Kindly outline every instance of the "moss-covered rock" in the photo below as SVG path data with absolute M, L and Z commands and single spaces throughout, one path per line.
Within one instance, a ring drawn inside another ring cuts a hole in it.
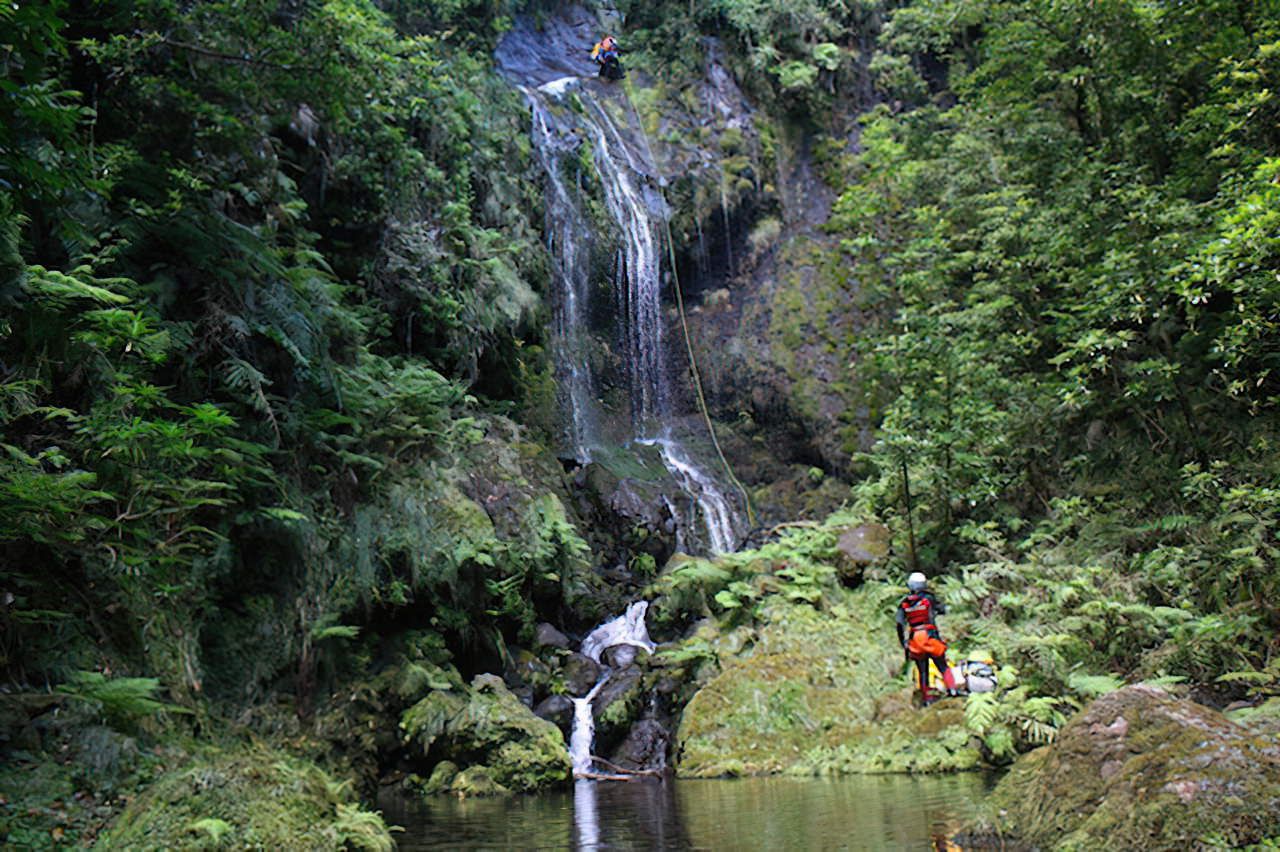
M 184 768 L 168 773 L 133 801 L 97 843 L 103 849 L 344 849 L 391 850 L 394 844 L 380 815 L 362 810 L 349 796 L 348 785 L 337 783 L 317 766 L 259 746 L 198 759 Z
M 422 784 L 422 791 L 426 794 L 431 795 L 448 791 L 459 774 L 459 767 L 451 761 L 445 760 L 436 765 L 427 781 Z
M 1051 849 L 1078 850 L 1102 848 L 1177 849 L 1245 846 L 1280 834 L 1280 744 L 1273 735 L 1258 735 L 1229 721 L 1222 714 L 1147 685 L 1129 686 L 1098 699 L 1066 725 L 1055 743 L 1024 756 L 998 785 L 991 798 L 992 819 L 1002 834 Z
M 846 740 L 835 745 L 819 744 L 810 749 L 794 767 L 793 771 L 815 774 L 874 773 L 929 773 L 963 771 L 980 768 L 984 759 L 979 742 L 966 727 L 963 705 L 960 700 L 948 700 L 920 710 L 915 709 L 909 701 L 913 688 L 907 687 L 888 704 L 896 709 L 886 717 L 854 728 Z
M 560 731 L 553 723 L 539 718 L 513 695 L 498 676 L 483 674 L 477 676 L 466 690 L 441 690 L 433 692 L 406 711 L 400 724 L 407 738 L 427 760 L 449 760 L 468 767 L 452 780 L 448 789 L 453 792 L 477 795 L 530 790 L 567 780 L 570 767 L 565 741 Z M 470 768 L 481 768 L 491 785 Z
M 461 797 L 472 796 L 495 796 L 508 794 L 512 791 L 495 780 L 495 770 L 483 765 L 475 765 L 460 772 L 455 776 L 448 791 Z
M 765 622 L 742 652 L 719 656 L 721 671 L 702 686 L 685 708 L 678 732 L 678 774 L 687 777 L 772 773 L 823 774 L 838 772 L 929 772 L 970 769 L 979 765 L 982 756 L 965 727 L 962 704 L 946 701 L 920 712 L 912 708 L 898 670 L 902 660 L 879 602 L 864 590 L 843 595 L 825 612 L 803 604 L 772 603 L 765 611 Z

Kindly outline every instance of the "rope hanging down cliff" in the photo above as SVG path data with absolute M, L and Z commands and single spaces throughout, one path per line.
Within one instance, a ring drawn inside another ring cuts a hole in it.
M 754 529 L 756 521 L 749 493 L 734 472 L 721 447 L 713 421 L 710 417 L 703 391 L 700 372 L 692 343 L 684 306 L 669 218 L 664 215 L 662 220 L 680 323 L 690 364 L 696 398 L 715 450 L 729 478 L 743 497 L 749 525 Z M 623 79 L 623 89 L 625 98 L 634 118 L 645 147 L 646 156 L 656 170 L 658 165 L 653 153 L 642 119 L 633 101 L 630 80 Z M 664 212 L 670 209 L 665 196 L 665 189 L 660 178 L 657 187 L 664 203 Z

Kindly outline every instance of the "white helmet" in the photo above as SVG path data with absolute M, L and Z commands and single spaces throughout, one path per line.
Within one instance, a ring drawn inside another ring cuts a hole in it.
M 908 578 L 907 583 L 908 589 L 913 592 L 920 592 L 925 588 L 927 581 L 926 576 L 920 572 L 913 572 Z

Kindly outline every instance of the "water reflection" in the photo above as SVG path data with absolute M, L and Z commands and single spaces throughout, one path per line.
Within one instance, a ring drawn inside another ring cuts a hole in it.
M 599 835 L 596 786 L 598 782 L 582 779 L 575 780 L 574 809 L 573 817 L 575 826 L 577 847 L 584 850 L 596 850 L 599 846 Z
M 652 781 L 619 782 L 576 781 L 572 791 L 502 799 L 436 799 L 421 803 L 390 796 L 380 803 L 388 820 L 407 829 L 397 837 L 399 848 L 407 850 L 462 849 L 808 849 L 925 850 L 958 848 L 948 841 L 971 806 L 985 794 L 990 782 L 981 775 L 945 777 L 857 777 L 839 780 L 768 778 L 725 781 Z

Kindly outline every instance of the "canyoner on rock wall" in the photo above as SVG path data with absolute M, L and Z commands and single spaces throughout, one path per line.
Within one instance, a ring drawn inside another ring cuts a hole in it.
M 574 59 L 574 46 L 589 42 L 595 18 L 576 6 L 535 30 L 531 21 L 522 18 L 504 38 L 497 53 L 500 67 L 525 95 L 532 111 L 532 138 L 547 179 L 547 238 L 551 251 L 556 287 L 554 345 L 567 452 L 584 462 L 609 439 L 656 447 L 675 487 L 690 497 L 696 515 L 677 518 L 679 540 L 685 545 L 718 554 L 734 550 L 746 531 L 739 496 L 724 486 L 688 445 L 688 412 L 678 412 L 662 293 L 664 284 L 662 231 L 671 213 L 661 190 L 663 181 L 627 91 L 586 77 L 589 66 Z M 611 259 L 612 299 L 618 318 L 607 346 L 617 342 L 625 373 L 627 433 L 602 426 L 610 415 L 599 402 L 599 379 L 594 373 L 589 315 L 602 309 L 591 286 L 591 255 L 611 242 L 617 244 Z M 589 154 L 594 174 L 588 180 L 599 188 L 609 219 L 592 225 L 582 178 L 572 183 L 565 177 L 581 167 L 584 154 Z

